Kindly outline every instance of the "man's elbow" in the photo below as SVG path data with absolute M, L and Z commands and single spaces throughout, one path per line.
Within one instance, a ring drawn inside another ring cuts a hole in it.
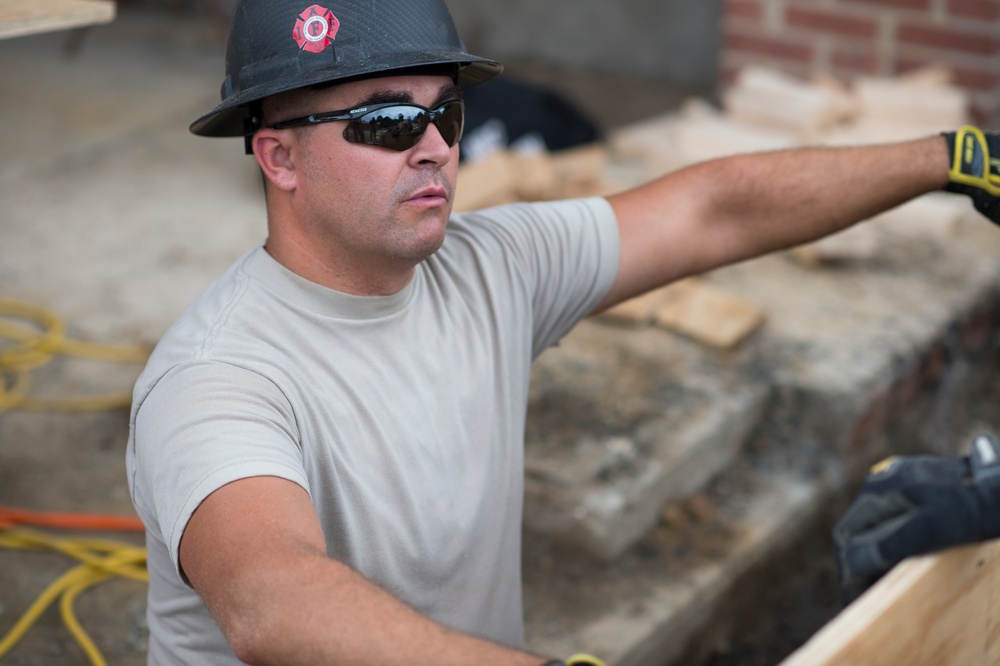
M 213 613 L 232 651 L 241 662 L 254 666 L 270 663 L 269 655 L 273 653 L 273 641 L 274 629 L 269 627 L 273 624 L 273 620 L 269 619 L 266 613 L 259 613 L 242 606 L 218 611 L 213 608 Z

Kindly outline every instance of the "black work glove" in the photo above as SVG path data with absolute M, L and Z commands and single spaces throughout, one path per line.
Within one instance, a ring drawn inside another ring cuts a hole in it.
M 970 126 L 964 126 L 957 131 L 943 134 L 948 143 L 951 162 L 949 173 L 950 183 L 943 189 L 947 191 L 965 194 L 971 197 L 977 210 L 995 223 L 1000 224 L 1000 131 L 986 131 Z
M 907 557 L 937 551 L 951 546 L 977 542 L 1000 536 L 1000 443 L 991 435 L 980 435 L 973 442 L 971 455 L 965 457 L 920 455 L 888 458 L 874 466 L 854 501 L 834 527 L 833 533 L 840 586 L 845 603 L 852 601 L 894 566 Z

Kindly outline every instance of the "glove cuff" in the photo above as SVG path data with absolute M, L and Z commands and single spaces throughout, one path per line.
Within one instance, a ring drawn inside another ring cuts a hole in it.
M 596 657 L 586 654 L 575 654 L 565 661 L 556 659 L 545 662 L 542 666 L 606 666 L 604 662 Z
M 941 134 L 948 143 L 949 155 L 949 184 L 942 188 L 947 191 L 968 194 L 978 191 L 994 196 L 1000 196 L 1000 190 L 991 177 L 991 158 L 995 160 L 999 155 L 991 155 L 991 151 L 1000 153 L 1000 142 L 995 137 L 993 132 L 988 135 L 978 127 L 964 126 L 954 132 L 945 132 Z

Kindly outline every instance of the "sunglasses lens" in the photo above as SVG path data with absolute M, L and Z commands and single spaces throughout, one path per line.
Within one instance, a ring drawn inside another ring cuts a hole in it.
M 429 125 L 429 113 L 418 106 L 400 105 L 375 110 L 349 122 L 344 132 L 344 137 L 350 142 L 383 147 L 403 152 L 413 147 L 424 133 Z M 431 112 L 434 117 L 434 122 L 449 147 L 454 146 L 461 136 L 464 116 L 462 104 L 454 100 Z
M 464 120 L 464 107 L 462 103 L 458 101 L 453 101 L 447 103 L 438 109 L 435 124 L 448 146 L 451 147 L 460 141 L 463 132 Z

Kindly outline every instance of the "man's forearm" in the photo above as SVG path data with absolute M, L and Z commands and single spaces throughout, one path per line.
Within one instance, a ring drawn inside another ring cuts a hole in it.
M 608 198 L 619 222 L 622 258 L 616 283 L 597 310 L 682 277 L 821 238 L 948 183 L 948 148 L 944 137 L 935 136 L 913 142 L 853 148 L 809 148 L 727 157 L 687 167 L 638 188 Z
M 421 615 L 344 564 L 327 556 L 324 537 L 307 492 L 284 478 L 248 477 L 221 487 L 204 500 L 189 520 L 180 544 L 180 562 L 192 586 L 200 594 L 238 657 L 249 664 L 339 664 L 385 666 L 500 664 L 515 666 L 538 666 L 544 659 L 452 631 Z
M 299 559 L 293 565 L 258 574 L 225 602 L 225 606 L 212 609 L 238 657 L 249 664 L 311 664 L 318 663 L 384 666 L 425 664 L 438 666 L 476 664 L 514 666 L 537 666 L 544 662 L 543 658 L 453 631 L 424 617 L 342 564 L 322 554 Z
M 817 148 L 735 157 L 701 166 L 707 172 L 701 176 L 711 183 L 705 220 L 708 225 L 717 224 L 736 237 L 735 243 L 748 257 L 814 240 L 894 207 L 922 194 L 943 188 L 948 182 L 948 149 L 943 137 L 935 136 L 913 142 L 865 147 Z

